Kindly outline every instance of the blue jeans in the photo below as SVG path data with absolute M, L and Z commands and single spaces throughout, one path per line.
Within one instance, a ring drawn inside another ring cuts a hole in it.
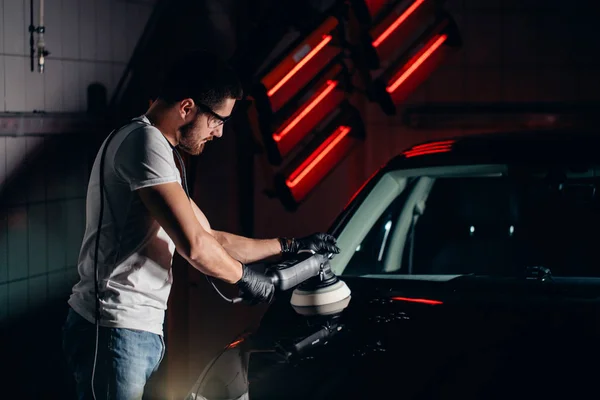
M 125 400 L 142 399 L 144 388 L 148 379 L 158 368 L 164 356 L 165 348 L 163 337 L 153 333 L 142 331 L 120 328 L 108 328 L 99 326 L 98 349 L 94 378 L 95 395 L 97 400 Z M 92 373 L 96 340 L 96 326 L 83 318 L 72 309 L 70 309 L 63 328 L 63 349 L 68 366 L 75 379 L 77 398 L 81 400 L 93 399 L 91 389 Z

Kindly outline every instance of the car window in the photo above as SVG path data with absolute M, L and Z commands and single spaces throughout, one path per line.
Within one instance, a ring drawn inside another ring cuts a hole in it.
M 595 255 L 596 244 L 600 236 L 600 180 L 594 176 L 540 173 L 523 176 L 437 177 L 423 200 L 424 205 L 413 218 L 403 220 L 410 224 L 404 231 L 408 232 L 401 242 L 389 239 L 398 228 L 399 218 L 405 204 L 406 194 L 399 196 L 378 219 L 355 252 L 343 274 L 378 274 L 382 273 L 405 274 L 464 274 L 515 275 L 524 273 L 527 267 L 542 266 L 550 269 L 554 276 L 600 276 L 600 266 Z M 386 260 L 391 244 L 403 246 L 398 259 Z
M 518 254 L 522 227 L 519 223 L 516 194 L 506 179 L 498 178 L 438 178 L 435 183 L 426 201 L 425 209 L 417 221 L 412 231 L 407 248 L 412 249 L 412 262 L 410 254 L 403 254 L 403 263 L 415 274 L 456 274 L 479 273 L 487 274 L 514 273 L 514 269 L 519 262 L 527 264 L 535 260 L 525 260 L 527 253 Z
M 344 271 L 344 275 L 357 275 L 378 273 L 382 273 L 384 269 L 384 262 L 388 244 L 390 239 L 390 234 L 399 217 L 400 212 L 407 196 L 398 196 L 378 219 L 364 239 L 355 249 L 355 253 L 347 265 Z

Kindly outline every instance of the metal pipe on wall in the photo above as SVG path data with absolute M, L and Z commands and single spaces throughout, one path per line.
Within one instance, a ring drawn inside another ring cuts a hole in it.
M 45 58 L 47 54 L 45 47 L 44 35 L 45 31 L 44 18 L 44 0 L 40 0 L 40 13 L 38 31 L 38 40 L 37 44 L 38 54 L 38 68 L 40 73 L 43 73 L 45 69 Z
M 40 0 L 39 19 L 39 26 L 34 26 L 34 0 L 30 0 L 30 23 L 29 28 L 30 38 L 29 42 L 30 46 L 31 69 L 32 73 L 34 70 L 34 60 L 36 52 L 36 46 L 37 46 L 38 69 L 39 73 L 44 73 L 45 69 L 45 58 L 50 54 L 46 49 L 44 37 L 45 31 L 44 19 L 45 7 L 45 0 Z M 38 34 L 37 43 L 35 46 L 34 34 Z

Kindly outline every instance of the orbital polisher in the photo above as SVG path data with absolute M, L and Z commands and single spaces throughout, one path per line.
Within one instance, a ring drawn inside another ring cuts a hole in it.
M 302 315 L 328 315 L 337 313 L 346 308 L 350 302 L 351 292 L 347 285 L 334 274 L 329 261 L 333 258 L 333 254 L 322 255 L 307 252 L 301 254 L 301 261 L 294 260 L 288 264 L 286 263 L 279 264 L 269 271 L 272 281 L 279 290 L 286 290 L 295 287 L 290 302 L 295 311 Z
M 351 292 L 347 285 L 335 275 L 331 269 L 329 260 L 333 258 L 334 254 L 317 254 L 311 251 L 299 252 L 296 258 L 282 262 L 266 269 L 265 275 L 270 278 L 277 290 L 284 291 L 295 288 L 290 301 L 292 306 L 297 313 L 308 316 L 313 315 L 328 315 L 337 313 L 346 308 L 350 302 Z M 233 300 L 234 304 L 243 300 L 239 297 Z

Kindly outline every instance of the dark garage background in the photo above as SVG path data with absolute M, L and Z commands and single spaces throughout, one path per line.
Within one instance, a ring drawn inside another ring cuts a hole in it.
M 88 173 L 99 142 L 110 130 L 110 124 L 100 116 L 88 113 L 87 85 L 98 82 L 106 87 L 109 100 L 127 70 L 144 71 L 144 63 L 130 64 L 137 48 L 152 48 L 143 33 L 160 1 L 88 0 L 60 0 L 46 3 L 47 46 L 51 52 L 44 75 L 30 71 L 29 46 L 29 0 L 0 0 L 0 128 L 0 202 L 0 321 L 2 325 L 1 356 L 3 392 L 26 398 L 47 394 L 56 399 L 70 390 L 60 352 L 60 329 L 66 310 L 66 299 L 77 278 L 76 263 L 85 221 L 85 195 Z M 597 102 L 600 98 L 596 5 L 589 1 L 447 0 L 446 7 L 459 26 L 464 42 L 462 50 L 438 69 L 408 100 L 409 105 L 476 102 Z M 462 129 L 417 130 L 407 128 L 401 115 L 386 116 L 377 105 L 364 100 L 360 108 L 367 127 L 366 141 L 339 165 L 296 212 L 286 211 L 277 199 L 265 196 L 266 179 L 259 163 L 255 163 L 253 197 L 244 191 L 248 187 L 240 182 L 240 141 L 245 140 L 230 126 L 221 140 L 211 143 L 204 154 L 192 163 L 194 197 L 216 229 L 262 237 L 302 235 L 326 229 L 366 178 L 390 158 L 415 142 L 469 133 Z M 180 398 L 211 356 L 245 325 L 255 323 L 263 310 L 223 304 L 198 275 L 177 258 L 168 336 L 169 354 L 154 385 L 155 397 Z M 224 52 L 233 53 L 246 27 L 244 9 L 267 6 L 268 1 L 257 2 L 205 1 L 198 21 Z M 56 122 L 50 132 L 24 137 L 6 127 L 12 120 L 24 124 L 36 117 Z M 225 324 L 216 324 L 215 316 L 223 317 Z

